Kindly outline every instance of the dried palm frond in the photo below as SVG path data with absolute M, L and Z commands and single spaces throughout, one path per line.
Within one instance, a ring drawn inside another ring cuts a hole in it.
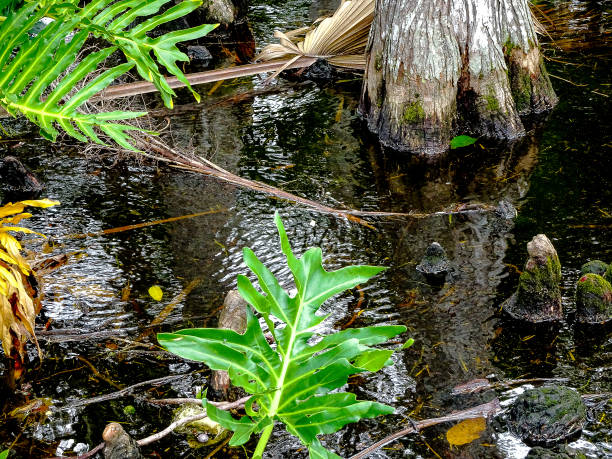
M 291 31 L 285 32 L 276 31 L 274 36 L 279 39 L 279 43 L 266 46 L 255 59 L 263 61 L 294 59 L 300 57 L 323 58 L 333 65 L 339 67 L 357 70 L 364 70 L 366 61 L 365 51 L 371 26 L 374 16 L 375 0 L 343 0 L 338 10 L 330 17 L 318 20 L 310 27 L 305 27 Z M 532 11 L 532 15 L 536 29 L 539 34 L 546 34 L 546 29 L 542 23 Z M 538 8 L 532 4 L 532 10 Z
M 317 26 L 308 29 L 303 37 L 304 29 L 284 33 L 279 31 L 274 32 L 280 43 L 266 46 L 256 59 L 263 61 L 304 57 L 319 58 L 326 59 L 330 64 L 340 67 L 359 70 L 364 70 L 366 61 L 365 52 L 370 28 L 374 15 L 375 0 L 343 0 L 342 4 L 332 16 L 322 20 Z

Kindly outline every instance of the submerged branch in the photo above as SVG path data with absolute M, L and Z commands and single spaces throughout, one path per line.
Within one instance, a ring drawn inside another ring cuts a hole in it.
M 268 184 L 243 178 L 232 173 L 204 158 L 185 154 L 170 147 L 155 137 L 147 135 L 134 135 L 137 141 L 137 147 L 153 153 L 150 158 L 166 163 L 170 166 L 195 173 L 210 176 L 225 182 L 292 202 L 304 205 L 314 211 L 342 217 L 372 229 L 376 229 L 361 217 L 383 217 L 422 218 L 495 211 L 495 206 L 480 204 L 457 204 L 449 210 L 430 213 L 361 211 L 353 209 L 341 209 L 333 208 L 312 200 L 298 196 Z
M 129 395 L 136 389 L 146 385 L 159 386 L 185 377 L 185 373 L 181 375 L 175 375 L 158 378 L 155 379 L 134 384 L 118 391 L 103 395 L 86 399 L 76 400 L 60 408 L 62 409 L 67 409 L 77 407 L 84 406 L 116 399 Z
M 414 427 L 410 426 L 383 439 L 350 458 L 351 459 L 362 459 L 391 442 L 409 434 L 418 432 L 424 428 L 447 422 L 469 419 L 493 416 L 501 411 L 501 406 L 497 398 L 487 403 L 483 404 L 464 410 L 455 412 L 443 417 L 428 419 L 416 422 Z

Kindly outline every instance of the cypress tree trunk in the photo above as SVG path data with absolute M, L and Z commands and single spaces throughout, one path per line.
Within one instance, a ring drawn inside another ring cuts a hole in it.
M 368 48 L 368 55 L 360 108 L 370 130 L 378 135 L 382 145 L 401 151 L 411 151 L 419 154 L 436 155 L 446 151 L 453 134 L 466 133 L 500 139 L 516 139 L 526 132 L 519 116 L 538 114 L 549 110 L 558 102 L 543 64 L 531 14 L 526 0 L 378 0 Z

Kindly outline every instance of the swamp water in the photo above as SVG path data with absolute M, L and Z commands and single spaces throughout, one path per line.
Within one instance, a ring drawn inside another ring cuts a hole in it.
M 242 248 L 248 245 L 287 287 L 288 275 L 271 215 L 279 209 L 296 254 L 312 246 L 322 247 L 327 270 L 351 264 L 376 264 L 390 267 L 372 281 L 323 305 L 330 332 L 349 326 L 405 324 L 415 346 L 394 356 L 395 366 L 350 379 L 349 389 L 362 398 L 388 403 L 397 409 L 394 415 L 363 421 L 324 439 L 325 444 L 345 458 L 409 424 L 409 420 L 436 417 L 498 398 L 509 399 L 526 386 L 457 397 L 451 388 L 476 378 L 568 378 L 566 384 L 584 393 L 612 392 L 612 335 L 577 332 L 569 320 L 552 332 L 516 326 L 499 315 L 500 304 L 514 291 L 526 256 L 526 243 L 540 231 L 550 236 L 563 264 L 563 301 L 568 313 L 572 313 L 574 288 L 581 264 L 592 259 L 612 260 L 612 133 L 608 113 L 610 90 L 609 19 L 603 5 L 575 1 L 558 7 L 601 11 L 594 24 L 574 19 L 565 33 L 582 33 L 590 46 L 575 49 L 547 43 L 548 72 L 569 81 L 553 80 L 561 101 L 542 129 L 511 149 L 486 146 L 455 152 L 434 166 L 380 151 L 363 130 L 356 114 L 359 90 L 358 78 L 329 87 L 278 82 L 282 89 L 233 102 L 232 95 L 263 88 L 259 77 L 226 83 L 209 96 L 205 109 L 187 105 L 170 117 L 174 139 L 244 177 L 259 180 L 334 207 L 427 214 L 464 203 L 498 204 L 503 199 L 519 209 L 516 220 L 507 220 L 493 212 L 371 220 L 371 228 L 199 176 L 130 161 L 86 160 L 81 154 L 34 140 L 1 144 L 2 153 L 17 156 L 47 184 L 45 195 L 63 204 L 36 214 L 27 225 L 49 236 L 45 256 L 70 253 L 69 263 L 45 277 L 45 299 L 40 324 L 51 324 L 39 337 L 45 358 L 40 363 L 31 347 L 31 364 L 16 395 L 2 387 L 0 450 L 10 447 L 23 458 L 82 453 L 98 444 L 106 422 L 117 421 L 137 439 L 160 430 L 171 422 L 171 410 L 127 397 L 85 405 L 81 401 L 144 381 L 177 374 L 177 378 L 160 387 L 143 386 L 133 394 L 156 398 L 193 396 L 211 375 L 200 365 L 165 354 L 155 344 L 154 333 L 194 326 L 214 326 L 225 292 L 235 287 L 236 274 L 248 272 L 242 261 Z M 469 445 L 450 447 L 445 434 L 452 424 L 444 424 L 392 443 L 371 457 L 524 457 L 529 448 L 509 434 L 502 416 Z M 250 16 L 259 43 L 269 42 L 274 28 L 298 27 L 334 7 L 336 2 L 253 2 Z M 592 408 L 582 438 L 566 447 L 570 454 L 612 458 L 610 402 Z M 435 240 L 443 246 L 456 269 L 443 285 L 431 287 L 415 269 L 429 244 Z M 215 447 L 190 449 L 183 436 L 172 435 L 143 449 L 151 457 L 206 457 Z M 308 457 L 297 441 L 278 427 L 269 446 L 269 457 Z M 80 238 L 74 235 L 207 211 L 207 215 L 117 233 Z M 223 448 L 214 457 L 245 457 L 245 450 Z M 158 303 L 147 294 L 149 286 L 160 285 L 165 295 Z M 27 404 L 38 398 L 51 408 L 47 411 Z M 27 244 L 30 250 L 41 250 L 40 240 Z M 86 334 L 76 340 L 67 330 Z

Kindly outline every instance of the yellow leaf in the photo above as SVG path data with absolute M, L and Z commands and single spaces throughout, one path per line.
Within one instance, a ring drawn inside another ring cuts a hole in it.
M 24 209 L 25 205 L 19 202 L 17 203 L 9 203 L 1 207 L 0 208 L 0 217 L 4 217 L 10 215 L 16 214 L 22 212 Z
M 449 444 L 453 446 L 468 444 L 480 437 L 482 433 L 486 428 L 486 419 L 481 417 L 482 418 L 468 419 L 462 421 L 449 429 L 446 435 Z
M 18 262 L 13 258 L 8 255 L 5 251 L 0 248 L 0 260 L 3 261 L 4 261 L 10 264 L 18 264 Z
M 4 267 L 0 265 L 0 277 L 7 281 L 12 287 L 17 288 L 18 286 L 17 281 L 11 272 Z
M 28 234 L 36 234 L 45 237 L 43 234 L 39 233 L 24 227 L 14 227 L 2 226 L 1 228 L 0 226 L 0 231 L 11 231 L 20 232 Z
M 32 217 L 32 214 L 24 212 L 9 218 L 3 219 L 2 224 L 6 223 L 17 224 L 23 219 L 29 218 Z
M 47 198 L 40 200 L 27 200 L 21 201 L 17 204 L 22 204 L 26 206 L 38 207 L 42 208 L 46 208 L 60 204 L 60 202 L 58 201 L 51 200 Z
M 148 291 L 149 295 L 154 299 L 157 301 L 161 301 L 162 297 L 163 297 L 163 293 L 162 288 L 157 285 L 153 285 L 155 286 L 150 287 Z

